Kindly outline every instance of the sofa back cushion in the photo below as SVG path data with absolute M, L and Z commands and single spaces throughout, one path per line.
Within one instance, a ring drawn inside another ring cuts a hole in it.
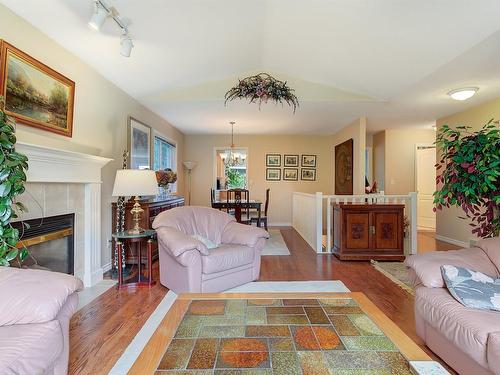
M 479 241 L 476 246 L 482 249 L 488 256 L 493 264 L 496 266 L 498 273 L 500 273 L 500 237 L 496 237 L 494 238 L 490 238 Z
M 153 228 L 156 229 L 164 226 L 174 228 L 189 236 L 197 235 L 210 240 L 217 245 L 221 243 L 221 239 L 222 233 L 227 224 L 236 220 L 231 215 L 211 208 L 194 206 L 187 206 L 176 208 L 162 212 L 156 217 L 153 223 Z
M 459 302 L 467 307 L 484 310 L 493 310 L 500 311 L 500 279 L 496 279 L 483 273 L 466 268 L 449 265 L 442 265 L 441 270 L 445 283 L 452 296 Z
M 445 286 L 441 272 L 440 267 L 445 264 L 472 269 L 482 272 L 493 277 L 499 277 L 499 272 L 486 253 L 481 249 L 476 247 L 474 248 L 457 250 L 453 251 L 438 251 L 415 255 L 413 255 L 406 259 L 405 263 L 408 267 L 412 268 L 425 287 L 432 288 L 442 288 Z

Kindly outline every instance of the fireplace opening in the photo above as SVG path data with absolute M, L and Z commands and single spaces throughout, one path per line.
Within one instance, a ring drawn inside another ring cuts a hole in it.
M 20 248 L 24 245 L 28 251 L 28 256 L 23 263 L 21 267 L 48 270 L 70 274 L 74 274 L 74 213 L 27 220 L 23 221 L 28 224 L 30 228 L 25 228 L 21 222 L 15 222 L 11 225 L 20 231 L 20 240 L 18 246 Z

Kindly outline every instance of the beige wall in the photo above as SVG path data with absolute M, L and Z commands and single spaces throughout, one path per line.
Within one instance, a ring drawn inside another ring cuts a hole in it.
M 454 114 L 437 120 L 437 124 L 438 128 L 445 124 L 454 127 L 458 125 L 465 125 L 470 126 L 477 130 L 479 129 L 491 119 L 500 119 L 500 99 L 497 99 L 475 107 L 471 109 Z M 463 216 L 463 211 L 459 208 L 452 208 L 437 212 L 437 235 L 444 237 L 446 239 L 450 239 L 462 245 L 468 245 L 471 238 L 474 238 L 471 232 L 471 228 L 466 220 L 459 219 L 458 216 Z
M 374 181 L 377 181 L 377 187 L 379 191 L 385 191 L 385 131 L 377 132 L 373 137 L 373 173 Z
M 406 194 L 415 191 L 415 149 L 417 144 L 434 144 L 436 132 L 432 129 L 428 130 L 424 129 L 387 129 L 385 132 L 385 177 L 384 190 L 386 194 Z
M 356 120 L 333 135 L 331 139 L 332 149 L 332 171 L 331 169 L 332 177 L 332 192 L 333 194 L 335 173 L 334 169 L 335 163 L 333 162 L 334 158 L 334 150 L 335 146 L 344 142 L 351 138 L 353 139 L 353 170 L 354 174 L 353 179 L 353 194 L 364 194 L 365 190 L 365 159 L 366 137 L 366 118 L 363 117 Z
M 291 224 L 291 211 L 292 195 L 294 191 L 313 193 L 320 191 L 327 193 L 331 191 L 332 180 L 330 167 L 331 161 L 331 139 L 327 136 L 279 135 L 263 135 L 259 136 L 237 135 L 235 139 L 236 147 L 248 147 L 248 180 L 251 199 L 265 200 L 265 189 L 271 188 L 270 197 L 269 219 L 272 224 Z M 198 164 L 192 173 L 192 204 L 206 206 L 210 205 L 210 189 L 213 184 L 214 168 L 214 147 L 224 147 L 229 145 L 230 139 L 224 135 L 185 135 L 185 160 L 197 160 Z M 317 154 L 317 177 L 315 182 L 300 181 L 300 166 L 299 169 L 299 182 L 286 181 L 274 182 L 265 180 L 266 173 L 265 156 L 269 153 L 290 154 Z
M 122 167 L 121 155 L 126 146 L 127 115 L 130 115 L 151 126 L 162 134 L 177 142 L 178 148 L 178 169 L 182 172 L 182 161 L 184 142 L 184 135 L 164 120 L 147 109 L 103 77 L 93 69 L 4 6 L 0 5 L 0 39 L 4 39 L 15 46 L 76 82 L 73 133 L 73 138 L 68 138 L 19 124 L 17 128 L 18 140 L 63 149 L 98 155 L 115 159 L 103 169 L 102 202 L 102 237 L 103 241 L 102 265 L 110 263 L 110 251 L 107 247 L 107 241 L 110 237 L 111 229 L 111 221 L 110 204 L 112 200 L 111 193 L 116 169 Z M 179 191 L 183 191 L 183 173 L 179 173 L 180 179 L 178 186 Z

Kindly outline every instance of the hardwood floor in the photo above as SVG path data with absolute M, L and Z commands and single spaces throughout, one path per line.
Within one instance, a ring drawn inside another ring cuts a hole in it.
M 117 290 L 113 287 L 75 314 L 70 323 L 70 355 L 69 374 L 107 374 L 165 295 L 169 291 L 158 283 L 150 289 L 145 288 L 134 290 Z M 291 228 L 280 228 L 285 241 L 290 251 L 291 256 L 262 256 L 260 281 L 295 280 L 341 280 L 352 292 L 362 292 L 412 339 L 424 349 L 429 355 L 434 356 L 422 343 L 415 333 L 413 312 L 413 297 L 397 286 L 376 270 L 367 262 L 352 262 L 340 261 L 332 255 L 316 255 L 298 233 Z M 430 233 L 422 232 L 418 236 L 419 252 L 456 249 L 454 246 L 435 240 Z M 158 281 L 158 265 L 155 263 L 153 277 Z

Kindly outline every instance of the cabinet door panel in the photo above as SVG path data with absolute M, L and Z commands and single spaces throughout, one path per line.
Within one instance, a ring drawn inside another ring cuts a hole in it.
M 399 215 L 396 213 L 374 213 L 375 237 L 375 249 L 399 249 Z
M 370 223 L 370 213 L 358 213 L 346 212 L 346 248 L 350 250 L 354 249 L 369 249 L 370 245 L 369 225 Z

